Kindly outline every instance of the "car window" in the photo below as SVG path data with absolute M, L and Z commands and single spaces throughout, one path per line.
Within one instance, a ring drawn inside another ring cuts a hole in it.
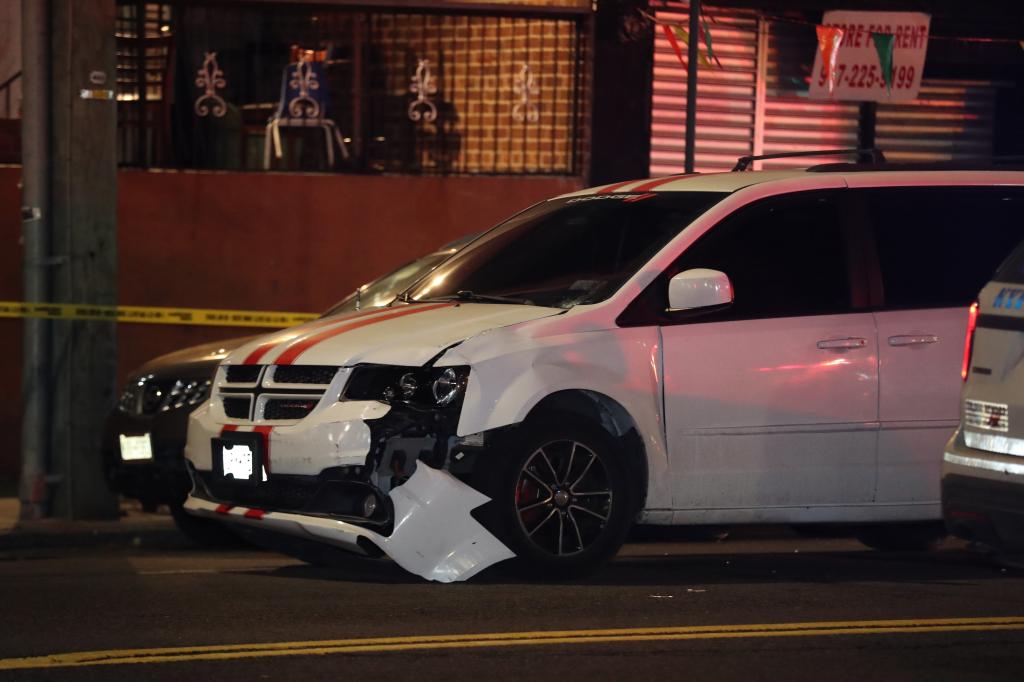
M 354 292 L 325 312 L 321 317 L 326 317 L 346 312 L 369 308 L 384 306 L 391 302 L 398 295 L 450 256 L 455 250 L 446 250 L 433 253 L 406 264 L 360 288 L 357 292 Z
M 712 228 L 696 242 L 631 305 L 618 321 L 624 325 L 791 316 L 845 312 L 852 308 L 847 251 L 838 210 L 838 191 L 829 190 L 802 193 L 770 198 L 740 209 Z M 727 309 L 696 318 L 691 315 L 666 312 L 668 281 L 673 275 L 692 268 L 710 268 L 726 273 L 733 285 L 734 301 Z
M 727 195 L 719 192 L 667 192 L 663 193 L 591 195 L 545 202 L 514 217 L 490 232 L 468 249 L 459 253 L 408 292 L 411 299 L 422 301 L 451 298 L 463 291 L 486 297 L 500 297 L 544 306 L 565 307 L 604 300 L 697 216 Z
M 1024 187 L 903 187 L 851 191 L 863 193 L 873 226 L 886 306 L 895 308 L 959 306 L 968 305 L 991 278 L 996 268 L 1024 236 Z

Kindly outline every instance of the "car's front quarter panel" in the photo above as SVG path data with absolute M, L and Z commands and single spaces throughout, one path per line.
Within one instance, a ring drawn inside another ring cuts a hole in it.
M 479 335 L 450 350 L 437 361 L 438 366 L 470 365 L 471 371 L 466 396 L 458 427 L 458 436 L 476 434 L 523 422 L 545 398 L 564 391 L 584 391 L 618 403 L 631 420 L 643 445 L 647 459 L 648 485 L 645 508 L 648 516 L 671 508 L 671 491 L 667 484 L 667 462 L 662 415 L 660 375 L 662 362 L 660 340 L 657 327 L 593 328 L 587 321 L 587 315 L 569 316 L 540 320 Z

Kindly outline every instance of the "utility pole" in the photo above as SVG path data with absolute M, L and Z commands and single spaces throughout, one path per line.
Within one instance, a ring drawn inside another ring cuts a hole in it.
M 51 206 L 40 222 L 48 239 L 34 242 L 31 256 L 26 239 L 26 295 L 30 278 L 40 299 L 63 303 L 117 304 L 116 206 L 117 202 L 115 0 L 22 0 L 26 25 L 37 19 L 35 12 L 48 12 L 44 44 L 49 65 L 48 76 L 29 77 L 37 63 L 28 51 L 42 52 L 37 33 L 25 36 L 25 122 L 42 112 L 48 132 L 23 138 L 25 159 L 44 164 L 46 171 L 25 177 L 26 187 L 33 181 Z M 100 448 L 104 420 L 116 397 L 116 322 L 57 320 L 49 322 L 49 338 L 40 343 L 37 326 L 26 324 L 26 383 L 35 376 L 34 394 L 42 398 L 25 409 L 22 490 L 32 483 L 37 489 L 44 480 L 48 495 L 30 498 L 22 513 L 38 514 L 41 509 L 54 516 L 69 518 L 99 518 L 117 515 L 116 498 L 105 483 Z M 29 375 L 30 350 L 46 348 L 45 371 Z
M 49 0 L 22 0 L 22 53 L 23 75 L 22 136 L 22 200 L 23 294 L 26 302 L 44 302 L 50 300 L 49 267 L 51 210 L 50 203 L 50 87 Z M 26 519 L 40 518 L 47 513 L 47 476 L 50 446 L 48 422 L 50 385 L 48 364 L 51 321 L 26 317 L 23 321 L 23 350 L 22 397 L 23 411 L 20 484 L 21 518 Z

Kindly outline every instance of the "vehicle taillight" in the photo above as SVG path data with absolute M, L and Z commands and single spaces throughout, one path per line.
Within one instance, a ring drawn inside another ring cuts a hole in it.
M 963 380 L 966 381 L 970 365 L 973 346 L 973 340 L 977 323 L 978 311 L 978 303 L 976 302 L 970 305 L 968 322 L 965 340 L 964 350 L 961 374 Z

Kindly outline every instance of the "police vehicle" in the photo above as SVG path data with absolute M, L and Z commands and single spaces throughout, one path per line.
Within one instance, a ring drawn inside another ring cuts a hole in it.
M 971 310 L 964 351 L 962 375 L 964 380 L 960 426 L 946 447 L 943 464 L 942 499 L 945 520 L 952 533 L 1008 555 L 1024 554 L 1024 246 L 1023 242 L 1002 265 L 991 282 L 985 286 Z

